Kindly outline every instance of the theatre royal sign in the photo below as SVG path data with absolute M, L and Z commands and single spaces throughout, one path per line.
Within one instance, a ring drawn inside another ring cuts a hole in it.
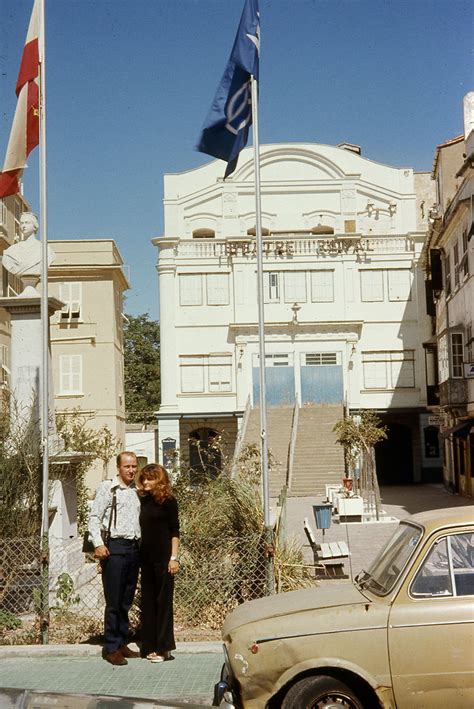
M 300 254 L 302 250 L 307 253 L 318 255 L 336 256 L 339 255 L 358 255 L 374 251 L 370 244 L 370 239 L 337 238 L 335 239 L 307 239 L 295 241 L 289 240 L 265 240 L 263 243 L 263 252 L 265 256 L 274 255 L 294 255 L 297 250 Z M 256 240 L 236 240 L 225 242 L 225 253 L 230 256 L 247 255 L 251 256 L 256 255 Z

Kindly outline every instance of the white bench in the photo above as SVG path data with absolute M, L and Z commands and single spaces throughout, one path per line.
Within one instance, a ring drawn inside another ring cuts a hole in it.
M 315 565 L 316 578 L 348 578 L 348 574 L 344 574 L 344 563 L 343 559 L 348 557 L 350 553 L 346 542 L 332 542 L 317 544 L 313 531 L 306 517 L 304 520 L 304 530 L 310 546 L 313 552 L 314 565 Z
M 328 559 L 340 557 L 348 557 L 350 553 L 347 545 L 345 541 L 336 542 L 322 543 L 319 545 L 320 555 L 323 560 Z

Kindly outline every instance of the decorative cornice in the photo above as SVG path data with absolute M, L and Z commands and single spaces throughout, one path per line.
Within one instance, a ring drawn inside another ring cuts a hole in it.
M 38 293 L 38 296 L 28 296 L 0 297 L 0 306 L 6 309 L 11 314 L 39 313 L 41 308 L 41 297 Z M 53 296 L 48 297 L 48 312 L 49 316 L 62 309 L 65 303 Z

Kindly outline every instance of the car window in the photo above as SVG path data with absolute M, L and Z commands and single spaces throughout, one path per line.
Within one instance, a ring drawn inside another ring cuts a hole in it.
M 461 596 L 474 594 L 474 533 L 450 535 L 438 540 L 434 543 L 416 576 L 411 587 L 411 594 L 416 597 Z
M 456 592 L 457 596 L 474 594 L 474 533 L 468 533 L 450 537 L 454 580 Z
M 364 586 L 377 595 L 385 595 L 390 592 L 400 577 L 405 567 L 422 537 L 422 530 L 409 524 L 401 523 L 392 536 L 378 554 L 372 563 L 363 582 Z

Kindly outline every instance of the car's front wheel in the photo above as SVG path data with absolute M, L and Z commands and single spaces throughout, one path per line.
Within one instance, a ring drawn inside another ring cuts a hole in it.
M 281 707 L 283 709 L 363 709 L 363 705 L 360 700 L 349 687 L 340 681 L 330 676 L 318 676 L 316 677 L 308 677 L 300 681 L 293 685 L 284 697 Z

